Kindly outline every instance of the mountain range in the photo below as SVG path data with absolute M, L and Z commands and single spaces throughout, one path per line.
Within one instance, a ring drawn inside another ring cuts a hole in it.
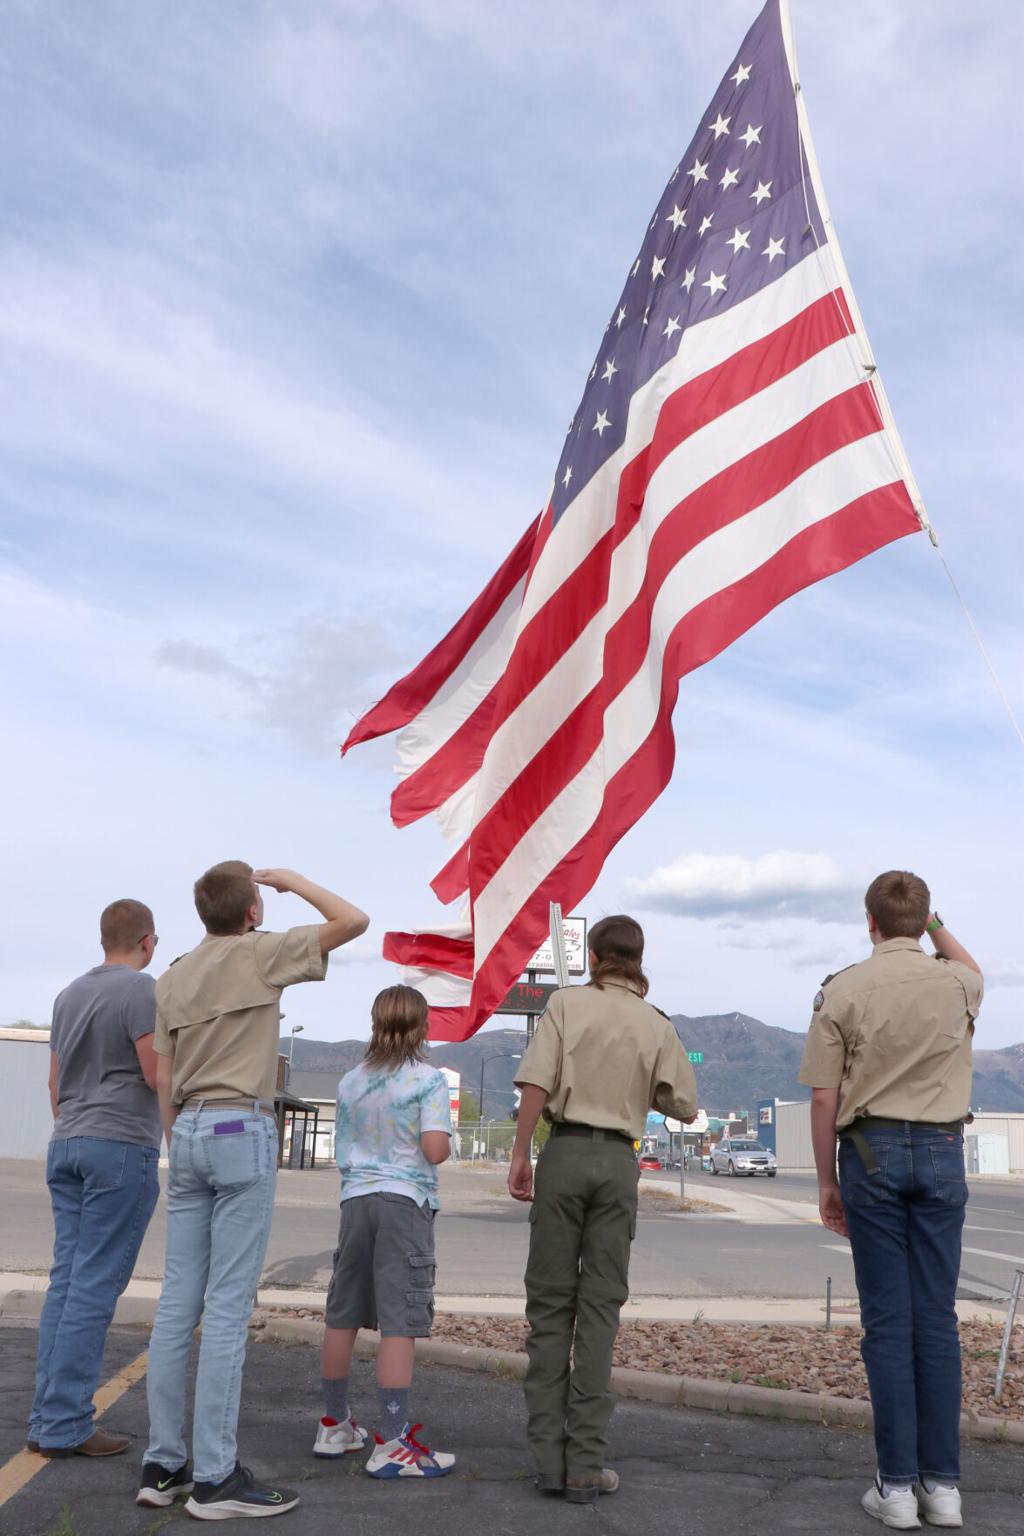
M 786 1100 L 809 1098 L 809 1091 L 796 1081 L 806 1035 L 766 1024 L 752 1016 L 734 1013 L 700 1016 L 672 1015 L 672 1022 L 685 1047 L 703 1058 L 695 1067 L 701 1107 L 714 1116 L 738 1110 L 753 1110 L 760 1099 L 774 1097 Z M 478 1100 L 483 1066 L 483 1118 L 504 1118 L 513 1102 L 512 1081 L 526 1042 L 525 1030 L 491 1030 L 459 1045 L 441 1044 L 429 1048 L 430 1062 L 460 1072 L 463 1092 Z M 1023 1043 L 996 1050 L 974 1050 L 974 1110 L 1024 1111 L 1024 1047 Z M 332 1072 L 339 1076 L 357 1064 L 365 1051 L 365 1041 L 324 1042 L 295 1036 L 293 1065 L 296 1072 Z M 289 1041 L 281 1040 L 281 1051 L 287 1054 Z

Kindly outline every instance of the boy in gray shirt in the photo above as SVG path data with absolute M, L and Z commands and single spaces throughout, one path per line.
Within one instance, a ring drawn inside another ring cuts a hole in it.
M 46 1164 L 55 1228 L 54 1259 L 39 1329 L 36 1387 L 29 1428 L 29 1448 L 50 1457 L 114 1455 L 126 1449 L 129 1439 L 93 1428 L 93 1394 L 98 1383 L 106 1337 L 117 1302 L 130 1277 L 158 1195 L 157 1166 L 160 1130 L 152 1040 L 155 1029 L 155 995 L 153 979 L 143 975 L 157 943 L 151 909 L 127 898 L 109 905 L 101 915 L 100 932 L 105 961 L 71 983 L 57 998 L 53 1011 L 49 1084 L 55 1124 Z

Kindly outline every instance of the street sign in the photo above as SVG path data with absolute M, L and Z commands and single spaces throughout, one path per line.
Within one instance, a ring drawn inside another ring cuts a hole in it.
M 586 944 L 587 924 L 585 918 L 578 916 L 563 917 L 562 925 L 569 975 L 584 975 L 587 969 L 587 951 Z M 550 937 L 540 947 L 524 969 L 554 974 L 555 968 Z
M 677 1119 L 666 1116 L 664 1120 L 665 1129 L 672 1135 L 680 1134 L 682 1128 L 682 1123 Z
M 543 1013 L 551 996 L 557 989 L 554 984 L 542 983 L 520 982 L 513 985 L 503 1002 L 499 1004 L 495 1012 L 524 1015 Z

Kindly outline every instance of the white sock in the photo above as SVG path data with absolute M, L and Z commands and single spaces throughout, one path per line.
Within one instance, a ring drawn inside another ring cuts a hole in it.
M 901 1492 L 909 1492 L 912 1485 L 909 1481 L 895 1484 L 879 1479 L 883 1498 L 889 1497 L 891 1494 Z
M 928 1477 L 922 1477 L 922 1485 L 926 1493 L 930 1495 L 935 1493 L 940 1488 L 946 1491 L 956 1491 L 957 1484 L 944 1482 Z

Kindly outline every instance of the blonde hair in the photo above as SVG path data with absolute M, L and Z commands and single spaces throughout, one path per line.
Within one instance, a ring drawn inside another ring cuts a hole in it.
M 411 987 L 399 984 L 384 989 L 374 1000 L 371 1010 L 372 1031 L 363 1061 L 369 1066 L 392 1072 L 404 1064 L 424 1059 L 424 1049 L 428 1036 L 428 1004 L 422 993 Z

